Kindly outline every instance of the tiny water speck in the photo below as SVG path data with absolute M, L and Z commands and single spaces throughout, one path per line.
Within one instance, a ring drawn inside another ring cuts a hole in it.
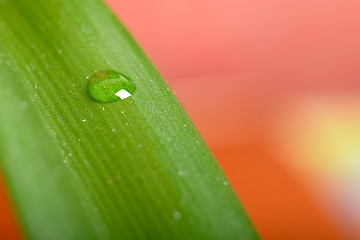
M 181 217 L 181 213 L 175 210 L 172 212 L 172 213 L 174 220 L 178 221 L 178 219 L 179 221 Z
M 130 78 L 125 75 L 115 71 L 111 70 L 107 70 L 105 71 L 101 71 L 92 76 L 89 80 L 88 85 L 88 92 L 91 98 L 95 101 L 102 103 L 108 103 L 115 102 L 119 100 L 123 100 L 131 96 L 135 92 L 136 88 L 134 84 Z
M 81 120 L 84 122 L 86 122 L 86 119 Z

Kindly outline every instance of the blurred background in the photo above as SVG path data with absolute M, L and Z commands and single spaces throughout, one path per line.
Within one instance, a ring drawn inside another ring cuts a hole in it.
M 107 2 L 128 28 L 168 82 L 197 126 L 217 158 L 263 239 L 360 239 L 360 14 L 360 0 L 305 0 L 301 1 L 287 0 L 258 1 L 244 0 L 151 0 L 107 0 Z M 6 233 L 9 239 L 18 239 L 9 208 L 9 200 L 0 197 L 0 232 Z M 0 186 L 1 196 L 5 193 L 4 186 Z

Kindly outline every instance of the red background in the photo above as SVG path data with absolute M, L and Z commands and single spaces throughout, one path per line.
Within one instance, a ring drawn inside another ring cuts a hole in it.
M 239 0 L 154 0 L 150 1 L 138 0 L 106 0 L 122 20 L 172 87 L 210 146 L 239 196 L 251 218 L 263 239 L 344 239 L 350 237 L 330 213 L 322 208 L 299 176 L 295 174 L 286 167 L 273 145 L 272 140 L 277 131 L 271 120 L 283 104 L 291 101 L 295 96 L 320 95 L 325 93 L 345 94 L 359 90 L 360 30 L 360 1 L 308 0 L 301 1 L 287 0 L 263 1 Z M 7 224 L 1 224 L 0 234 L 6 232 L 16 239 L 16 233 L 9 221 L 3 219 Z M 1 201 L 0 210 L 8 217 L 8 208 Z

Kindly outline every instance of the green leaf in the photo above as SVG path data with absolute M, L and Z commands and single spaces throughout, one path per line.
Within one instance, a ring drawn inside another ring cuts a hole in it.
M 233 190 L 206 144 L 167 85 L 121 24 L 101 1 L 91 0 L 70 0 L 66 1 L 40 0 L 35 2 L 28 0 L 0 1 L 0 159 L 26 238 L 34 239 L 258 239 L 257 235 Z M 98 103 L 88 95 L 88 79 L 95 74 L 106 70 L 113 70 L 130 78 L 137 88 L 129 98 L 111 103 Z

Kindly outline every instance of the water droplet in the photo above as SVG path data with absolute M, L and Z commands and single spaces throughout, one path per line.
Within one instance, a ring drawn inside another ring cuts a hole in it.
M 174 210 L 172 213 L 172 215 L 175 221 L 176 221 L 180 220 L 182 215 L 181 214 L 179 211 Z
M 94 75 L 89 79 L 88 88 L 88 92 L 92 99 L 98 102 L 105 103 L 116 102 L 114 101 L 122 100 L 131 96 L 135 92 L 136 88 L 134 84 L 129 77 L 115 71 L 111 70 L 108 70 L 99 72 Z
M 86 119 L 81 120 L 84 122 L 86 122 Z

